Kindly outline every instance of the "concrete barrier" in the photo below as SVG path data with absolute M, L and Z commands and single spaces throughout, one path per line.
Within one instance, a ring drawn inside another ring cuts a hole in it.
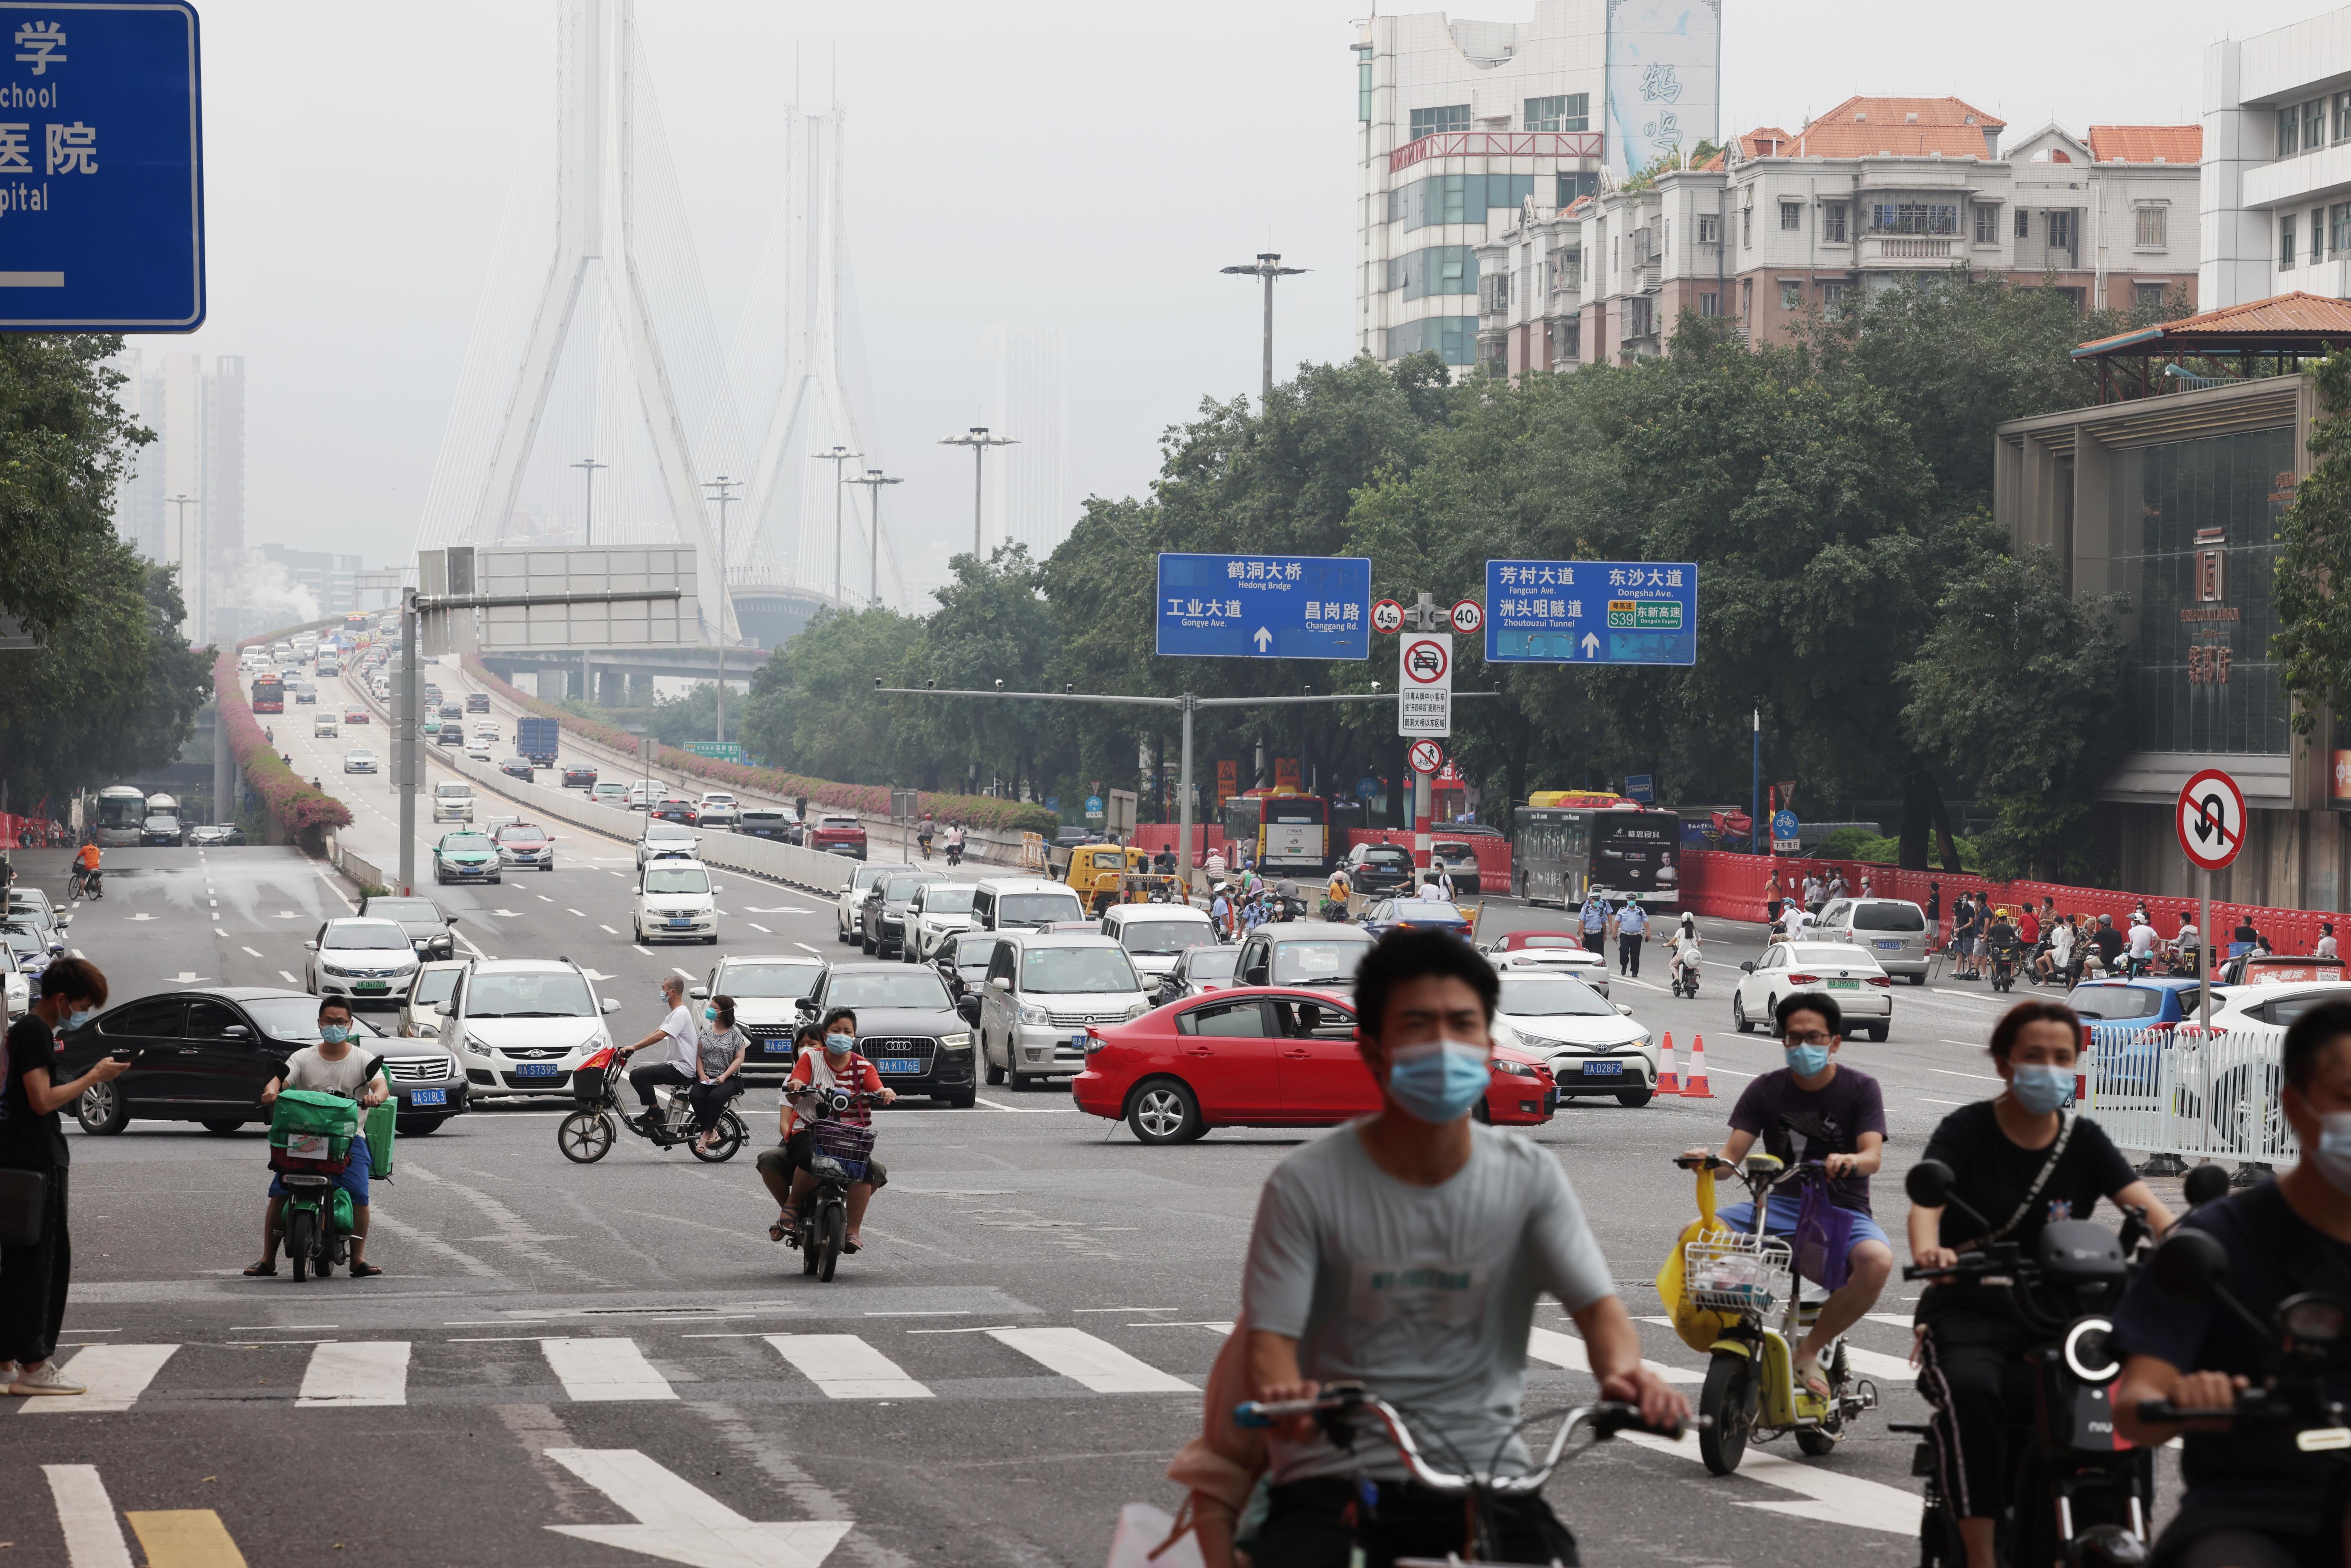
M 355 852 L 345 848 L 337 841 L 335 860 L 338 866 L 358 889 L 363 891 L 372 886 L 393 891 L 392 878 L 389 874 Z

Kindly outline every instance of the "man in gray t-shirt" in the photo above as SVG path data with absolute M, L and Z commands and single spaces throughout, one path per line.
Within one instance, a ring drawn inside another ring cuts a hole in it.
M 1424 1452 L 1444 1457 L 1449 1444 L 1477 1467 L 1523 1471 L 1530 1460 L 1517 1437 L 1531 1315 L 1541 1292 L 1558 1297 L 1580 1330 L 1604 1397 L 1638 1402 L 1649 1421 L 1668 1425 L 1687 1416 L 1687 1400 L 1641 1364 L 1638 1336 L 1562 1172 L 1548 1153 L 1517 1134 L 1474 1124 L 1469 1114 L 1490 1082 L 1490 1020 L 1499 986 L 1489 963 L 1450 934 L 1404 928 L 1382 939 L 1356 971 L 1361 1052 L 1384 1094 L 1380 1113 L 1332 1133 L 1286 1160 L 1267 1182 L 1250 1242 L 1242 1292 L 1251 1389 L 1260 1401 L 1308 1398 L 1323 1384 L 1353 1380 L 1406 1413 Z M 1409 1482 L 1403 1460 L 1375 1427 L 1360 1431 L 1353 1453 L 1335 1448 L 1308 1417 L 1278 1427 L 1270 1442 L 1271 1510 L 1259 1538 L 1258 1561 L 1343 1565 L 1359 1547 L 1370 1563 L 1465 1550 L 1461 1499 Z M 1533 1563 L 1573 1560 L 1573 1539 L 1539 1497 L 1494 1503 L 1489 1560 Z M 1366 1510 L 1357 1481 L 1376 1483 L 1377 1504 Z

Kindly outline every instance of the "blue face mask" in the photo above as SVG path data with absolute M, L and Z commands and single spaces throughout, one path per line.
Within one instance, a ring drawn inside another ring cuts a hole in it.
M 847 1034 L 831 1034 L 825 1037 L 825 1050 L 831 1055 L 844 1055 L 850 1052 L 854 1043 L 854 1037 Z
M 340 1043 L 348 1040 L 350 1035 L 350 1026 L 339 1024 L 321 1024 L 320 1029 L 321 1041 L 329 1043 Z
M 1830 1060 L 1830 1050 L 1825 1044 L 1802 1044 L 1785 1047 L 1785 1058 L 1788 1068 L 1801 1077 L 1814 1077 L 1825 1069 Z
M 65 1027 L 69 1030 L 78 1029 L 88 1023 L 96 1014 L 96 1009 L 86 1009 L 69 1012 L 65 1021 Z
M 2011 1088 L 2018 1102 L 2029 1112 L 2037 1115 L 2053 1112 L 2069 1103 L 2074 1093 L 2075 1075 L 2072 1069 L 2052 1065 L 2025 1064 L 2013 1067 Z
M 716 1008 L 713 1006 L 705 1008 L 704 1016 L 706 1020 L 711 1020 L 715 1021 L 717 1016 Z
M 1428 1044 L 1403 1048 L 1392 1057 L 1387 1088 L 1397 1103 L 1417 1119 L 1433 1124 L 1447 1124 L 1468 1114 L 1486 1092 L 1491 1078 L 1487 1051 L 1482 1048 L 1449 1039 Z

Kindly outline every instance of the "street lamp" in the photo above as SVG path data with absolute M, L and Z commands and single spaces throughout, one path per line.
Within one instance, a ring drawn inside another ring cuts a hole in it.
M 1270 405 L 1273 384 L 1273 285 L 1278 277 L 1300 275 L 1309 269 L 1280 267 L 1280 256 L 1277 253 L 1259 253 L 1254 265 L 1225 267 L 1221 270 L 1223 274 L 1258 277 L 1263 278 L 1263 364 L 1260 416 Z
M 839 444 L 828 450 L 812 455 L 816 459 L 832 461 L 836 468 L 836 510 L 834 595 L 836 602 L 840 601 L 843 593 L 842 572 L 842 519 L 841 500 L 843 494 L 843 463 L 862 455 Z
M 182 494 L 170 497 L 171 504 L 175 507 L 176 526 L 178 539 L 177 563 L 181 576 L 180 587 L 183 596 L 183 607 L 188 612 L 183 626 L 195 619 L 195 608 L 191 600 L 192 589 L 189 580 L 185 524 L 186 507 L 199 504 L 199 498 Z
M 880 526 L 878 493 L 881 486 L 903 483 L 902 478 L 884 476 L 883 470 L 870 467 L 861 478 L 849 481 L 867 486 L 869 490 L 871 529 L 869 543 L 871 557 L 869 578 L 871 603 L 877 607 L 880 603 L 878 586 L 878 558 Z
M 1018 444 L 1018 439 L 991 435 L 987 426 L 975 426 L 965 435 L 941 439 L 939 444 L 971 447 L 975 456 L 975 484 L 974 554 L 977 558 L 983 554 L 982 530 L 982 470 L 986 448 Z
M 569 466 L 582 470 L 586 497 L 586 509 L 583 521 L 583 548 L 592 547 L 592 483 L 594 471 L 611 466 L 589 457 Z
M 726 632 L 726 617 L 730 611 L 729 596 L 727 532 L 727 507 L 736 497 L 731 492 L 741 484 L 722 474 L 716 480 L 704 484 L 704 489 L 716 491 L 715 497 L 719 509 L 720 558 L 717 565 L 722 604 L 717 640 L 716 731 L 716 739 L 723 744 L 725 740 L 724 715 Z

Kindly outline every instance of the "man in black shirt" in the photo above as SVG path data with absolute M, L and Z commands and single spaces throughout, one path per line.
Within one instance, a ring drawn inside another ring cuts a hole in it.
M 2351 1002 L 2331 1001 L 2307 1009 L 2288 1028 L 2283 1043 L 2282 1109 L 2304 1156 L 2275 1181 L 2196 1208 L 2180 1222 L 2219 1239 L 2230 1259 L 2224 1288 L 2259 1322 L 2269 1325 L 2285 1297 L 2312 1290 L 2351 1301 Z M 2336 1455 L 2301 1452 L 2290 1429 L 2229 1431 L 2191 1427 L 2185 1431 L 2180 1467 L 2185 1490 L 2179 1512 L 2157 1544 L 2158 1568 L 2312 1568 L 2341 1562 L 2341 1521 L 2327 1530 L 2327 1492 L 2342 1469 Z M 2185 1408 L 2221 1408 L 2233 1404 L 2235 1392 L 2264 1377 L 2277 1346 L 2274 1331 L 2260 1334 L 2218 1301 L 2190 1304 L 2165 1296 L 2148 1273 L 2137 1278 L 2115 1315 L 2115 1342 L 2126 1361 L 2112 1398 L 2118 1434 L 2145 1448 L 2164 1444 L 2184 1428 L 2138 1419 L 2139 1401 L 2163 1398 Z M 2351 1403 L 2351 1347 L 2337 1342 L 2327 1352 L 2326 1396 Z
M 2098 917 L 2098 924 L 2091 943 L 2098 955 L 2102 975 L 2112 976 L 2124 945 L 2123 935 L 2115 928 L 2111 915 L 2101 914 Z

